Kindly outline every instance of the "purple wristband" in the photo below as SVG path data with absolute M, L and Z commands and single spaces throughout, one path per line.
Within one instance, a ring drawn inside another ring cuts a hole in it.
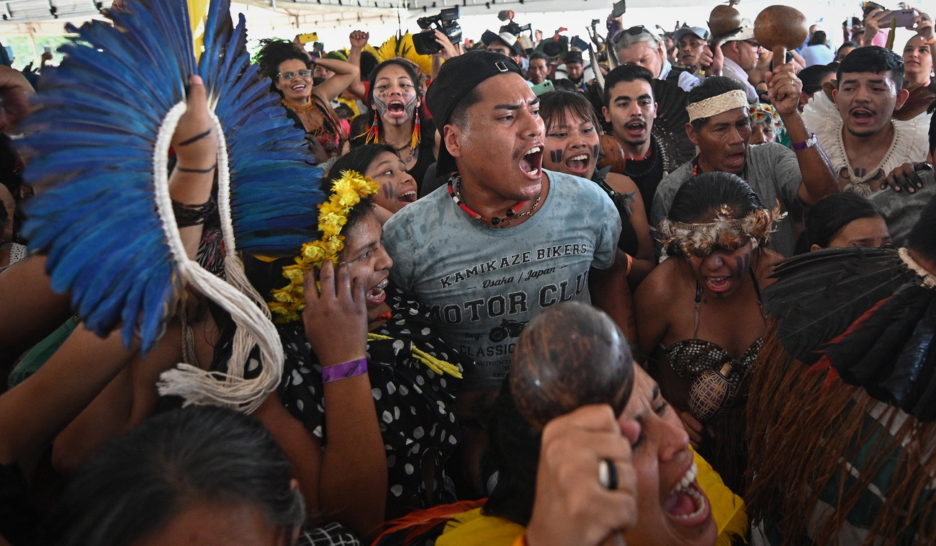
M 322 375 L 323 383 L 327 383 L 360 375 L 367 372 L 367 358 L 363 358 L 328 367 L 322 368 Z

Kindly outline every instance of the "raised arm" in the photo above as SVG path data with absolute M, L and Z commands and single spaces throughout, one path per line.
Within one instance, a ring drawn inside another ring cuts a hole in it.
M 364 100 L 366 96 L 366 91 L 362 79 L 368 76 L 360 73 L 360 62 L 363 49 L 368 44 L 369 33 L 355 29 L 349 36 L 350 48 L 348 58 L 348 63 L 358 68 L 358 72 L 347 89 L 348 92 L 354 95 L 360 100 Z
M 767 75 L 768 91 L 771 102 L 779 114 L 793 145 L 802 176 L 802 181 L 797 192 L 798 197 L 806 204 L 811 205 L 828 195 L 839 192 L 840 188 L 829 164 L 817 143 L 806 144 L 812 139 L 798 111 L 799 98 L 802 91 L 802 83 L 795 74 L 795 66 L 791 63 L 786 63 Z
M 325 513 L 344 524 L 363 537 L 371 536 L 384 520 L 387 479 L 386 456 L 372 396 L 372 387 L 367 372 L 331 381 L 323 378 L 326 439 L 324 448 L 282 405 L 277 397 L 271 397 L 257 413 L 257 417 L 266 425 L 297 469 L 301 489 L 306 498 L 310 514 Z M 324 370 L 366 357 L 367 319 L 363 287 L 352 282 L 346 266 L 337 270 L 327 260 L 319 276 L 313 270 L 307 274 L 305 283 L 306 305 L 303 316 L 306 335 Z
M 315 63 L 334 72 L 333 76 L 321 84 L 313 88 L 313 92 L 319 97 L 327 102 L 336 98 L 350 86 L 356 79 L 360 80 L 360 71 L 358 66 L 347 62 L 336 59 L 320 58 Z

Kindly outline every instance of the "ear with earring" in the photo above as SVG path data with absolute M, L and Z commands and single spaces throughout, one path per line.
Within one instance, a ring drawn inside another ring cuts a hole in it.
M 419 112 L 419 107 L 417 104 L 414 114 L 413 132 L 412 133 L 410 143 L 410 148 L 415 149 L 419 144 L 421 140 L 421 128 Z
M 372 143 L 379 144 L 379 132 L 380 130 L 378 121 L 379 115 L 376 109 L 373 113 L 373 119 L 372 123 L 366 132 L 365 143 Z

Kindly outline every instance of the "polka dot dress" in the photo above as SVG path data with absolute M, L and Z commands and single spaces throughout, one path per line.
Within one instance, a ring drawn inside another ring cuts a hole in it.
M 388 471 L 387 518 L 397 517 L 412 510 L 455 501 L 454 485 L 443 469 L 457 442 L 457 428 L 454 413 L 454 389 L 457 379 L 435 373 L 412 355 L 413 346 L 463 369 L 473 364 L 449 346 L 433 332 L 427 315 L 417 303 L 392 290 L 388 290 L 388 303 L 394 312 L 387 324 L 372 332 L 392 339 L 369 341 L 368 346 L 368 370 L 377 416 L 386 450 Z M 306 340 L 301 323 L 281 328 L 286 360 L 280 394 L 284 405 L 324 446 L 326 434 L 321 369 Z

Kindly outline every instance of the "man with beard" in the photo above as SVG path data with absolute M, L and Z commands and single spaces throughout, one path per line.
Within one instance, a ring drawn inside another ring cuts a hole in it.
M 793 65 L 789 62 L 775 70 L 768 79 L 771 102 L 779 114 L 792 141 L 792 150 L 774 142 L 750 147 L 751 127 L 745 90 L 741 84 L 727 77 L 710 77 L 689 94 L 687 107 L 690 122 L 686 127 L 687 135 L 699 150 L 697 156 L 665 177 L 658 186 L 651 210 L 651 225 L 655 226 L 666 217 L 675 194 L 684 182 L 703 172 L 722 171 L 738 175 L 750 184 L 764 204 L 769 207 L 779 204 L 784 211 L 798 210 L 802 204 L 810 205 L 825 196 L 839 191 L 834 176 L 823 159 L 814 137 L 808 134 L 797 109 L 802 84 L 795 75 Z M 778 232 L 771 238 L 771 248 L 787 256 L 793 254 L 795 243 L 794 227 L 789 217 L 778 224 Z
M 651 134 L 657 110 L 653 89 L 653 76 L 647 69 L 636 65 L 623 65 L 612 70 L 605 78 L 604 104 L 602 111 L 605 120 L 611 127 L 611 133 L 602 136 L 601 143 L 604 154 L 607 158 L 623 159 L 612 163 L 612 171 L 629 176 L 638 186 L 648 214 L 657 187 L 663 176 L 677 167 L 666 149 Z
M 428 306 L 443 338 L 478 363 L 461 381 L 458 405 L 464 419 L 481 419 L 501 386 L 522 327 L 544 309 L 562 301 L 589 301 L 613 316 L 624 331 L 633 334 L 630 297 L 626 283 L 627 258 L 616 247 L 621 227 L 619 215 L 607 195 L 595 184 L 582 178 L 542 170 L 545 133 L 537 98 L 513 61 L 493 52 L 470 52 L 447 61 L 427 93 L 427 104 L 442 135 L 437 172 L 448 184 L 396 213 L 384 226 L 383 243 L 395 261 L 390 281 Z
M 926 128 L 910 122 L 895 122 L 892 118 L 895 110 L 901 108 L 910 93 L 902 88 L 904 66 L 901 57 L 890 50 L 875 46 L 857 48 L 843 59 L 837 71 L 837 88 L 832 92 L 836 113 L 827 102 L 813 100 L 804 112 L 804 117 L 828 156 L 838 183 L 846 189 L 867 196 L 879 189 L 886 176 L 903 164 L 926 161 L 927 152 Z

